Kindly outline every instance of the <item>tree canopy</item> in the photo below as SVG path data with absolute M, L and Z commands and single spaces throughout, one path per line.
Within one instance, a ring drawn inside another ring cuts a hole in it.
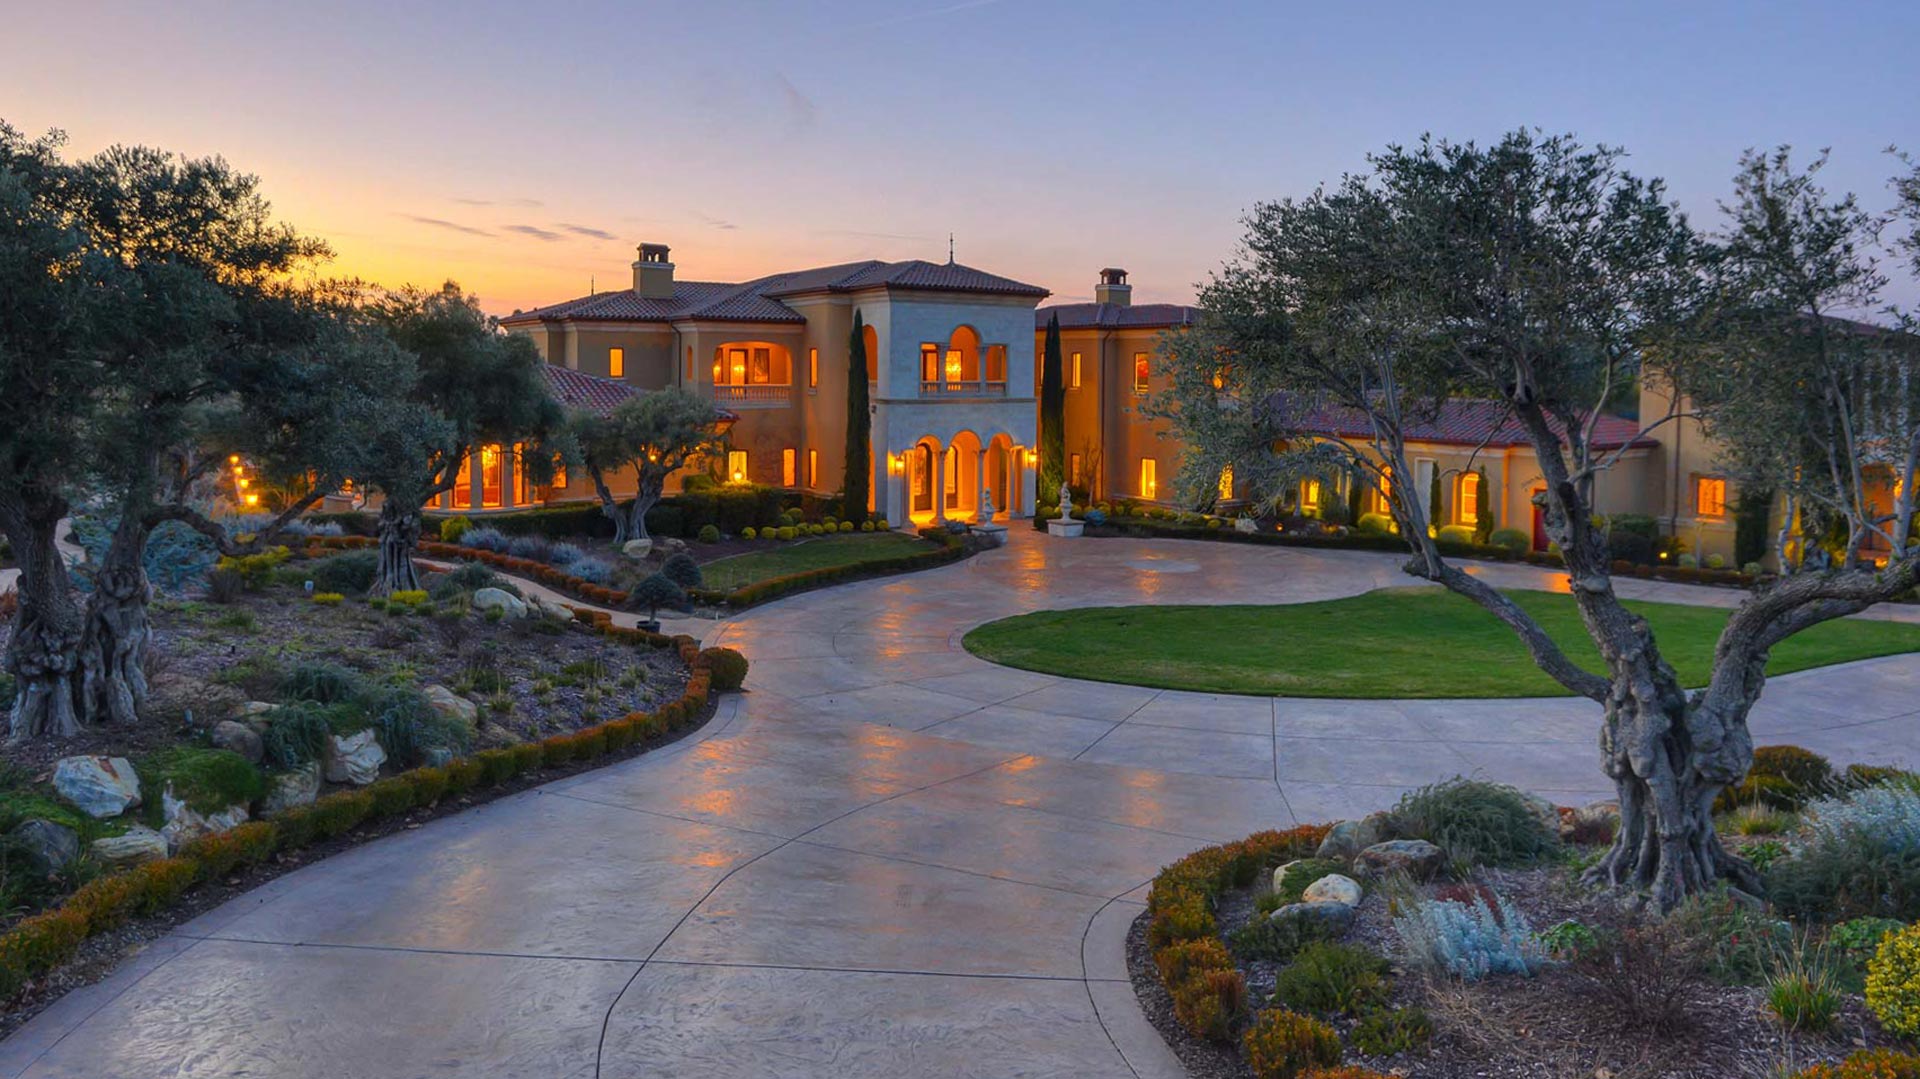
M 569 426 L 581 460 L 593 480 L 605 514 L 616 524 L 615 544 L 634 538 L 648 538 L 644 516 L 662 497 L 665 481 L 672 473 L 717 450 L 721 444 L 717 411 L 710 400 L 676 386 L 627 398 L 604 415 L 579 410 L 570 417 Z M 623 509 L 609 485 L 609 476 L 622 469 L 632 469 L 636 479 L 636 497 Z

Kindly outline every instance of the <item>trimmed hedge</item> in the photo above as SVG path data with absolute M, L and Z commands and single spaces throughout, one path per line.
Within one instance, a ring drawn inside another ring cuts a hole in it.
M 445 767 L 412 769 L 362 788 L 333 793 L 268 820 L 254 821 L 186 843 L 176 856 L 146 863 L 92 881 L 75 891 L 60 906 L 24 919 L 0 936 L 0 1001 L 9 1000 L 32 982 L 71 960 L 88 937 L 115 929 L 132 917 L 151 915 L 171 905 L 197 884 L 220 880 L 239 869 L 265 862 L 271 856 L 343 834 L 359 825 L 430 805 L 450 793 L 502 785 L 527 773 L 567 762 L 592 760 L 681 730 L 704 709 L 713 690 L 710 661 L 690 636 L 670 636 L 599 624 L 604 634 L 631 643 L 674 648 L 689 667 L 690 677 L 681 697 L 650 713 L 633 713 L 545 741 L 486 751 Z

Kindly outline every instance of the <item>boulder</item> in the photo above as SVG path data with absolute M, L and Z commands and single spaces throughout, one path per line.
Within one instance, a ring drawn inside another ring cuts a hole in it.
M 1376 814 L 1360 819 L 1338 821 L 1328 832 L 1316 852 L 1315 857 L 1342 860 L 1350 860 L 1362 850 L 1385 839 L 1384 828 L 1384 814 Z
M 1353 924 L 1356 914 L 1354 906 L 1335 902 L 1303 903 L 1281 906 L 1269 916 L 1269 924 L 1298 940 L 1335 939 L 1344 935 Z
M 1557 834 L 1560 827 L 1560 815 L 1557 806 L 1552 801 L 1534 793 L 1514 788 L 1549 834 Z
M 262 816 L 271 816 L 299 806 L 309 804 L 316 800 L 321 786 L 320 766 L 316 763 L 310 763 L 299 769 L 270 777 L 267 793 L 262 803 Z
M 508 617 L 517 619 L 526 617 L 527 609 L 526 602 L 501 588 L 487 587 L 475 591 L 472 602 L 474 609 L 483 612 L 499 609 Z
M 1234 528 L 1237 533 L 1248 534 L 1254 534 L 1257 530 L 1257 523 L 1253 518 L 1245 517 L 1237 517 L 1234 522 Z
M 162 806 L 166 822 L 160 832 L 170 851 L 177 852 L 184 844 L 202 836 L 226 831 L 249 820 L 247 806 L 236 804 L 206 815 L 192 809 L 184 800 L 177 798 L 170 785 L 162 792 Z
M 1363 900 L 1363 892 L 1359 884 L 1349 877 L 1339 874 L 1330 874 L 1310 884 L 1302 893 L 1302 901 L 1308 904 L 1337 903 L 1356 908 Z
M 1271 890 L 1277 892 L 1282 889 L 1286 872 L 1294 865 L 1297 864 L 1298 860 L 1291 860 L 1280 865 L 1273 870 L 1271 878 Z
M 447 766 L 455 760 L 455 755 L 450 748 L 434 746 L 425 748 L 420 751 L 422 763 L 425 767 L 438 768 Z
M 12 833 L 26 848 L 36 868 L 42 872 L 51 872 L 62 868 L 80 854 L 79 835 L 71 828 L 45 819 L 29 819 L 18 825 Z
M 56 763 L 53 781 L 57 793 L 94 818 L 111 818 L 142 802 L 139 781 L 132 764 L 123 757 L 75 756 L 61 759 Z
M 687 542 L 681 539 L 672 537 L 664 537 L 654 541 L 652 555 L 663 561 L 675 554 L 689 550 Z
M 329 737 L 325 776 L 329 782 L 366 786 L 378 779 L 380 769 L 386 760 L 385 752 L 379 744 L 374 730 L 370 728 L 347 736 L 333 735 Z
M 270 702 L 258 701 L 247 701 L 238 706 L 230 715 L 230 719 L 245 725 L 258 733 L 264 733 L 268 725 L 269 716 L 278 706 Z
M 650 539 L 633 539 L 622 545 L 621 552 L 624 557 L 637 561 L 645 559 L 653 549 L 655 543 Z
M 478 725 L 476 732 L 476 741 L 481 748 L 500 748 L 519 744 L 525 740 L 513 731 L 499 724 L 491 722 L 483 722 Z
M 1446 856 L 1441 848 L 1425 840 L 1403 839 L 1376 843 L 1361 851 L 1356 860 L 1356 868 L 1365 875 L 1378 876 L 1403 871 L 1416 880 L 1427 880 L 1434 876 L 1445 863 Z
M 146 827 L 137 825 L 129 828 L 124 834 L 94 840 L 90 848 L 95 858 L 109 867 L 129 865 L 164 858 L 168 853 L 167 841 L 160 833 Z
M 459 695 L 445 685 L 433 684 L 425 687 L 422 692 L 435 712 L 444 718 L 453 719 L 471 728 L 478 721 L 478 706 L 472 701 Z
M 535 597 L 529 601 L 531 612 L 550 620 L 562 622 L 569 622 L 573 620 L 574 614 L 573 609 L 561 603 L 539 597 Z
M 215 747 L 233 751 L 256 765 L 264 758 L 264 748 L 261 735 L 245 723 L 232 720 L 223 720 L 215 726 L 211 734 L 211 741 Z

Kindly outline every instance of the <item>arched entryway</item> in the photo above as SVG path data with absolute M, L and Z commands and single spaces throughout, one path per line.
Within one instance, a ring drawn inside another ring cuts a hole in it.
M 989 442 L 984 460 L 985 483 L 995 511 L 994 517 L 1005 518 L 1020 513 L 1022 508 L 1019 504 L 1022 494 L 1018 458 L 1009 435 L 1001 433 L 993 436 Z

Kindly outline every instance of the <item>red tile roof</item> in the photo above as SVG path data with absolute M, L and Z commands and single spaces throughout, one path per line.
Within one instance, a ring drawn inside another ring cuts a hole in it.
M 643 298 L 630 289 L 582 297 L 502 318 L 502 325 L 524 325 L 546 320 L 660 322 L 691 320 L 802 323 L 803 317 L 779 301 L 781 297 L 820 292 L 846 292 L 874 288 L 894 290 L 946 291 L 1045 298 L 1047 290 L 958 264 L 936 264 L 919 260 L 892 263 L 872 260 L 772 275 L 744 283 L 675 281 L 674 296 L 663 299 Z
M 547 362 L 543 367 L 543 373 L 554 397 L 564 408 L 585 410 L 605 416 L 626 400 L 643 395 L 648 392 L 621 381 L 588 374 Z M 723 409 L 715 409 L 716 418 L 723 423 L 738 420 L 737 414 Z
M 1481 399 L 1453 398 L 1442 403 L 1430 417 L 1412 423 L 1406 434 L 1408 441 L 1495 448 L 1530 447 L 1526 432 L 1502 402 Z M 1368 438 L 1372 430 L 1363 411 L 1341 406 L 1321 406 L 1296 423 L 1306 433 L 1357 439 Z M 1638 421 L 1602 414 L 1594 426 L 1592 448 L 1605 450 L 1629 446 L 1654 446 L 1654 439 L 1641 437 Z
M 1036 309 L 1036 330 L 1045 330 L 1050 316 L 1058 314 L 1062 330 L 1087 329 L 1159 329 L 1194 325 L 1200 314 L 1199 308 L 1186 305 L 1164 304 L 1121 305 L 1106 303 L 1079 303 L 1055 305 Z

